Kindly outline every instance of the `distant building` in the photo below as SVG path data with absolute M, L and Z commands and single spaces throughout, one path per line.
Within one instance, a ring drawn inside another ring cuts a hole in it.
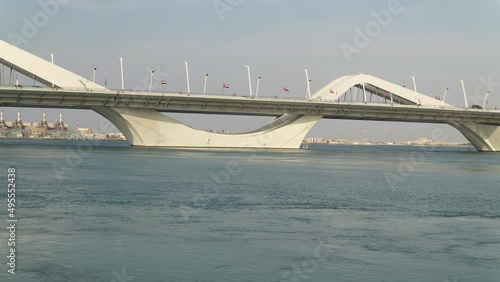
M 308 143 L 322 143 L 324 142 L 323 138 L 319 138 L 313 137 L 315 138 L 307 138 L 306 141 Z
M 81 135 L 83 139 L 93 139 L 95 138 L 95 134 L 93 133 L 92 129 L 88 128 L 77 128 L 77 132 Z
M 53 122 L 48 122 L 46 112 L 43 113 L 41 121 L 37 122 L 30 122 L 22 121 L 21 116 L 21 112 L 19 111 L 16 120 L 9 122 L 4 119 L 3 111 L 0 110 L 0 138 L 17 138 L 48 139 L 60 139 L 79 140 L 86 139 L 91 140 L 95 139 L 106 140 L 126 140 L 125 136 L 121 133 L 95 134 L 91 128 L 80 128 L 78 120 L 76 130 L 69 130 L 68 123 L 64 123 L 62 112 L 59 115 L 59 121 Z
M 415 144 L 424 145 L 432 144 L 433 142 L 432 140 L 427 138 L 428 137 L 420 137 L 416 142 L 415 140 Z

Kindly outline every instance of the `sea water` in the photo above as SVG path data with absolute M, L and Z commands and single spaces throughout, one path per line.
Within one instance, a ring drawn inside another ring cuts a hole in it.
M 186 150 L 130 147 L 122 142 L 0 140 L 1 217 L 4 227 L 0 229 L 1 281 L 331 281 L 500 281 L 500 153 L 479 153 L 468 147 L 355 146 L 327 145 L 310 145 L 308 150 L 271 151 L 265 150 Z M 11 166 L 16 168 L 16 275 L 8 274 L 7 171 Z

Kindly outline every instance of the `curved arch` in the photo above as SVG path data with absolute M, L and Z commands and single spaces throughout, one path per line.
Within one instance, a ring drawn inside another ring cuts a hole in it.
M 496 126 L 479 124 L 470 122 L 450 122 L 449 124 L 461 132 L 464 136 L 478 151 L 487 152 L 496 152 L 500 151 L 500 127 Z
M 341 77 L 332 81 L 315 93 L 312 97 L 312 99 L 325 100 L 337 100 L 351 88 L 356 87 L 379 96 L 388 100 L 392 100 L 396 103 L 400 103 L 417 105 L 438 106 L 443 105 L 442 101 L 414 91 L 405 87 L 384 80 L 371 75 L 361 74 L 355 74 Z M 451 107 L 451 105 L 445 103 L 444 106 Z
M 134 146 L 179 147 L 218 148 L 264 148 L 287 149 L 297 149 L 310 129 L 320 120 L 322 116 L 310 115 L 284 115 L 272 121 L 267 125 L 255 131 L 236 134 L 220 134 L 192 128 L 166 115 L 151 109 L 96 107 L 92 109 L 105 117 L 119 129 L 125 136 L 130 144 Z
M 35 79 L 37 81 L 49 87 L 53 84 L 55 88 L 73 88 L 96 89 L 106 90 L 106 88 L 102 86 L 76 74 L 50 62 L 21 49 L 4 41 L 0 40 L 0 63 L 22 74 Z

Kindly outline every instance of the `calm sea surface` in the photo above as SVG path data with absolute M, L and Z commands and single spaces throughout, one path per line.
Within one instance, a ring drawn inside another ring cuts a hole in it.
M 274 151 L 181 150 L 150 148 L 133 148 L 122 142 L 48 141 L 0 140 L 1 217 L 0 246 L 1 262 L 0 281 L 344 281 L 500 281 L 500 154 L 478 153 L 468 148 L 373 146 L 310 146 L 309 150 Z M 13 165 L 17 171 L 16 275 L 7 274 L 7 169 Z

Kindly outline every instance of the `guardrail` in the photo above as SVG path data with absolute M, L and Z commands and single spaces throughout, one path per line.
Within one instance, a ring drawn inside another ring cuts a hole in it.
M 52 88 L 32 86 L 0 86 L 0 90 L 4 89 L 7 90 L 21 89 L 31 91 L 41 91 L 50 93 L 61 92 L 106 94 L 117 95 L 121 94 L 130 95 L 149 96 L 160 97 L 180 95 L 199 98 L 206 97 L 211 97 L 215 98 L 219 97 L 228 98 L 235 98 L 239 99 L 244 98 L 255 100 L 274 101 L 306 102 L 315 103 L 322 103 L 350 105 L 378 105 L 414 107 L 441 109 L 466 110 L 477 111 L 486 111 L 490 112 L 499 111 L 496 107 L 494 108 L 475 109 L 471 108 L 465 108 L 462 106 L 450 106 L 430 105 L 426 104 L 422 105 L 411 105 L 392 103 L 378 103 L 358 101 L 343 101 L 338 99 L 332 100 L 327 100 L 319 98 L 305 99 L 301 98 L 274 96 L 261 96 L 257 97 L 241 96 L 233 94 L 208 93 L 204 94 L 200 93 L 167 92 L 165 91 L 159 92 L 155 91 L 151 92 L 140 91 L 136 91 L 132 89 L 127 90 L 115 89 L 91 88 Z

